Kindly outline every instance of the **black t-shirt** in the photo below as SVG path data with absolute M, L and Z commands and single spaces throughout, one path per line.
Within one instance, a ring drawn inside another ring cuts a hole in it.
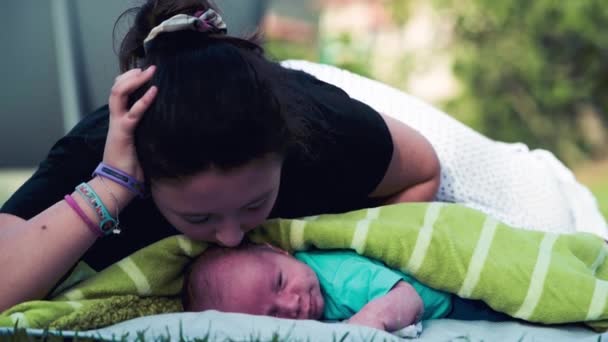
M 383 178 L 392 156 L 393 146 L 389 131 L 381 116 L 370 107 L 349 97 L 340 89 L 317 79 L 302 71 L 286 71 L 293 83 L 316 110 L 304 114 L 311 123 L 323 122 L 323 127 L 327 128 L 325 140 L 310 143 L 308 154 L 297 146 L 289 150 L 285 158 L 281 176 L 281 184 L 278 197 L 270 217 L 296 217 L 348 211 L 378 205 L 368 196 Z M 54 145 L 48 155 L 31 178 L 4 204 L 0 211 L 29 219 L 61 200 L 65 194 L 71 193 L 78 184 L 91 179 L 91 174 L 102 158 L 108 126 L 109 108 L 104 106 L 86 117 Z M 136 198 L 119 214 L 123 233 L 99 239 L 84 255 L 83 260 L 96 269 L 100 269 L 157 240 L 178 233 L 161 215 L 151 198 L 140 199 Z

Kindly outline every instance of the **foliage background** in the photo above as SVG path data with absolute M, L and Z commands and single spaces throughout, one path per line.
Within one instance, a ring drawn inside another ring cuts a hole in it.
M 602 32 L 608 24 L 608 6 L 601 0 L 567 1 L 537 0 L 533 1 L 517 0 L 502 1 L 482 0 L 435 0 L 436 8 L 452 18 L 455 22 L 452 50 L 455 56 L 454 73 L 463 86 L 461 95 L 446 103 L 445 107 L 448 112 L 467 112 L 473 118 L 470 123 L 491 137 L 506 141 L 523 141 L 533 146 L 550 149 L 567 162 L 572 163 L 588 158 L 605 158 L 607 151 L 606 128 L 608 101 L 608 35 Z

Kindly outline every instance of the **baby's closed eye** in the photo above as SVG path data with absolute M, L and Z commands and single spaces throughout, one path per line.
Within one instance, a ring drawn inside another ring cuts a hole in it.
M 274 290 L 274 291 L 278 293 L 279 292 L 284 288 L 286 284 L 286 280 L 284 274 L 280 270 L 277 273 L 276 277 L 275 275 Z

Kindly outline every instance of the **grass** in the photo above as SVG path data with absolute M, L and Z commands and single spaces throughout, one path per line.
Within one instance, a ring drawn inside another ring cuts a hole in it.
M 608 160 L 600 162 L 591 163 L 582 166 L 575 171 L 576 175 L 579 181 L 589 187 L 597 199 L 599 205 L 604 217 L 608 218 Z
M 276 331 L 270 339 L 262 339 L 252 334 L 249 338 L 236 340 L 231 338 L 218 339 L 210 336 L 210 332 L 199 338 L 187 338 L 184 335 L 180 324 L 180 329 L 179 336 L 171 336 L 168 330 L 165 335 L 156 336 L 152 336 L 144 331 L 138 331 L 132 336 L 126 335 L 109 339 L 102 339 L 100 334 L 99 337 L 80 337 L 76 334 L 75 336 L 67 338 L 72 341 L 110 341 L 114 342 L 131 341 L 140 342 L 153 341 L 168 342 L 172 341 L 183 342 L 208 342 L 212 341 L 225 342 L 235 342 L 239 341 L 246 342 L 309 342 L 309 339 L 291 337 L 290 332 L 285 335 L 281 335 Z M 61 333 L 56 331 L 52 332 L 46 330 L 39 334 L 28 334 L 25 328 L 14 328 L 11 333 L 4 334 L 0 334 L 0 342 L 52 342 L 65 341 L 66 339 Z M 351 332 L 347 332 L 341 335 L 334 335 L 330 342 L 344 342 Z M 384 339 L 376 339 L 375 331 L 372 335 L 366 336 L 361 336 L 361 340 L 372 342 L 385 341 Z
M 19 186 L 23 184 L 31 175 L 33 171 L 32 169 L 0 169 L 0 205 L 1 207 L 4 203 L 10 196 L 13 193 L 17 190 Z
M 600 208 L 604 216 L 604 217 L 608 218 L 608 180 L 607 180 L 602 184 L 600 184 L 591 188 L 598 201 L 600 205 Z

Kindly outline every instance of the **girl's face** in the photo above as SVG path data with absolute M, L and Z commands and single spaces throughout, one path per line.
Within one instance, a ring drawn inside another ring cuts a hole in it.
M 152 183 L 151 190 L 152 197 L 163 216 L 177 229 L 192 239 L 211 242 L 230 247 L 238 245 L 242 240 L 245 233 L 261 224 L 268 216 L 273 207 L 279 191 L 282 162 L 277 156 L 272 155 L 257 159 L 241 167 L 226 172 L 215 169 L 209 170 L 184 179 L 176 180 L 160 180 Z

